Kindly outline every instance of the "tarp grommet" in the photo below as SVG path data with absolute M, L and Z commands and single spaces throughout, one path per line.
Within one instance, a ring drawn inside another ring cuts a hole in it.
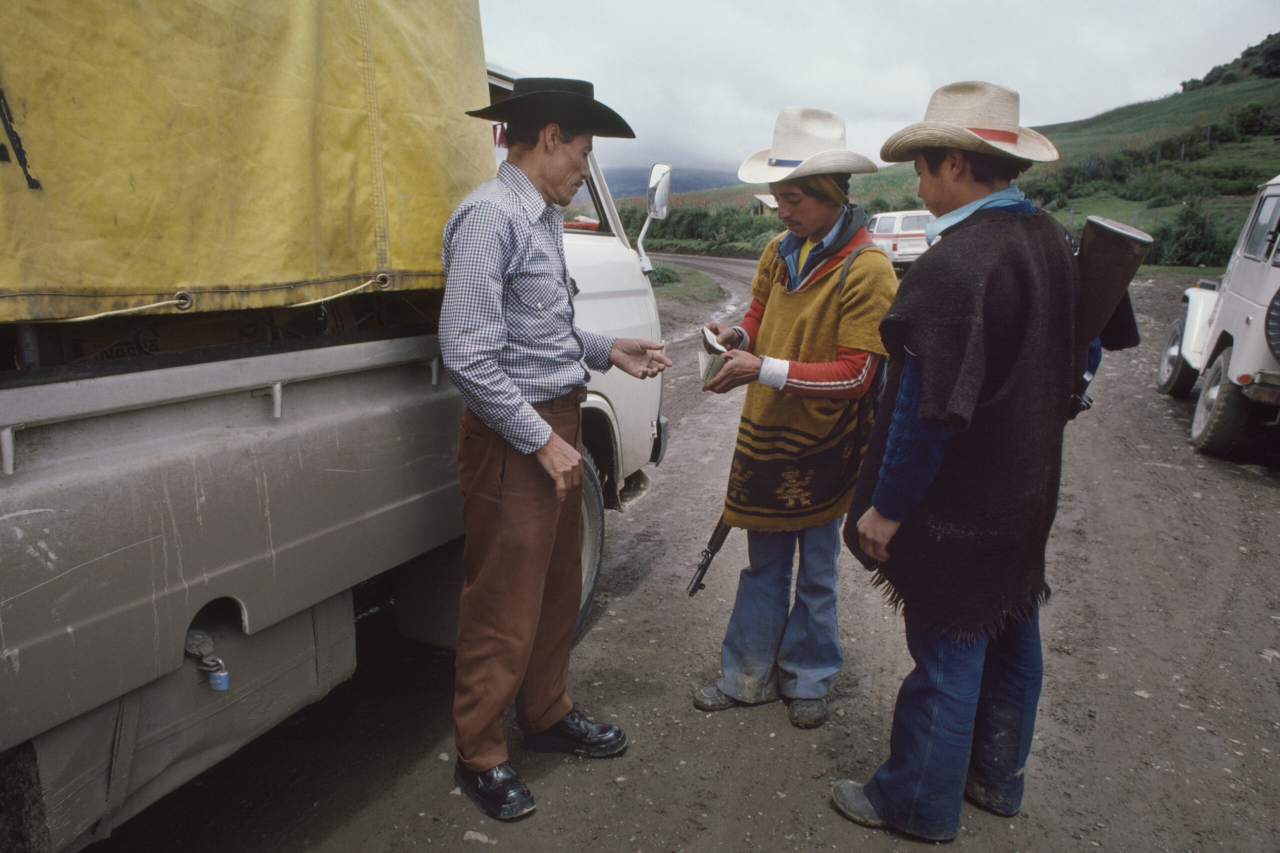
M 194 303 L 194 298 L 188 291 L 177 291 L 174 296 L 174 304 L 179 311 L 186 311 L 193 307 Z

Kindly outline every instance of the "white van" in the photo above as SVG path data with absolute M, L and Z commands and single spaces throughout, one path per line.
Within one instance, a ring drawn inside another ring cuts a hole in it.
M 925 227 L 936 218 L 928 210 L 914 210 L 881 213 L 871 217 L 867 227 L 875 244 L 886 252 L 891 262 L 897 267 L 905 267 L 918 258 L 928 247 L 925 235 Z
M 1186 397 L 1199 378 L 1201 390 L 1191 425 L 1191 440 L 1200 451 L 1222 455 L 1238 448 L 1249 431 L 1268 428 L 1273 441 L 1280 421 L 1280 253 L 1276 247 L 1280 216 L 1280 175 L 1260 187 L 1255 204 L 1219 286 L 1208 278 L 1186 291 L 1183 301 L 1188 304 L 1186 317 L 1175 320 L 1168 330 L 1156 377 L 1158 390 L 1173 397 Z

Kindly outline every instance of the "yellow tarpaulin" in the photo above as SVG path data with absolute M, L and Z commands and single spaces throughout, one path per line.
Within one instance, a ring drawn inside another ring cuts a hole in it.
M 0 6 L 0 145 L 0 322 L 65 319 L 130 309 L 167 312 L 182 310 L 207 311 L 282 306 L 333 296 L 387 273 L 386 290 L 441 287 L 440 230 L 455 205 L 494 170 L 490 125 L 462 114 L 489 102 L 476 0 L 289 0 L 6 0 Z

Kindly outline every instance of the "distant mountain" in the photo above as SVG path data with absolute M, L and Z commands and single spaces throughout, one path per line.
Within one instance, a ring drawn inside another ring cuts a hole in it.
M 672 194 L 727 187 L 741 184 L 735 172 L 672 167 Z M 617 167 L 605 169 L 604 173 L 611 195 L 615 198 L 642 197 L 647 194 L 648 181 L 650 169 L 642 167 Z

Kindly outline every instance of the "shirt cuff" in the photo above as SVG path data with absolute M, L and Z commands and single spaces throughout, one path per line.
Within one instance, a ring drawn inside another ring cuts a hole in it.
M 731 328 L 738 334 L 739 338 L 737 348 L 742 349 L 747 349 L 750 343 L 750 336 L 744 328 L 740 326 L 735 326 Z
M 771 358 L 766 356 L 761 358 L 761 363 L 758 381 L 762 384 L 781 390 L 786 384 L 789 371 L 789 361 Z
M 872 505 L 883 517 L 892 521 L 904 522 L 917 502 L 914 498 L 896 490 L 881 479 L 873 492 Z
M 595 333 L 578 330 L 579 337 L 582 343 L 584 352 L 584 361 L 589 369 L 599 372 L 607 372 L 611 367 L 609 356 L 616 339 Z

